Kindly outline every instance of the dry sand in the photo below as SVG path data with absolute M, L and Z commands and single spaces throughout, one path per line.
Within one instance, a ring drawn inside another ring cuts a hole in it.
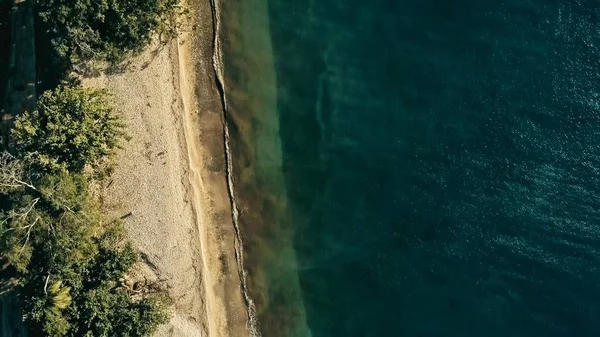
M 216 85 L 212 60 L 213 52 L 213 18 L 209 0 L 190 0 L 196 23 L 177 40 L 158 50 L 150 50 L 135 58 L 127 71 L 120 74 L 104 75 L 86 80 L 84 85 L 106 88 L 113 94 L 116 107 L 123 115 L 131 139 L 124 143 L 116 158 L 116 166 L 103 193 L 105 207 L 114 217 L 134 213 L 124 219 L 129 236 L 142 255 L 144 263 L 139 272 L 149 279 L 158 279 L 167 283 L 174 302 L 174 316 L 168 325 L 161 327 L 155 336 L 247 336 L 247 309 L 242 296 L 234 245 L 235 237 L 230 200 L 227 190 L 222 103 Z

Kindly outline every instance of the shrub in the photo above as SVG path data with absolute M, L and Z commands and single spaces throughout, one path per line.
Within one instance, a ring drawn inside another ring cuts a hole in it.
M 163 323 L 169 318 L 168 303 L 163 296 L 151 295 L 141 299 L 132 298 L 125 288 L 98 287 L 84 293 L 77 308 L 78 324 L 74 336 L 94 337 L 99 336 L 118 336 L 145 337 L 154 331 L 158 325 Z
M 88 186 L 84 175 L 63 172 L 56 175 L 45 174 L 31 182 L 32 188 L 9 191 L 10 209 L 0 213 L 0 257 L 15 267 L 17 283 L 22 287 L 24 316 L 32 336 L 70 337 L 121 336 L 140 337 L 148 335 L 169 318 L 169 300 L 160 288 L 140 283 L 135 289 L 121 282 L 138 260 L 138 254 L 126 240 L 122 223 L 118 221 L 107 221 L 103 219 L 97 207 L 87 192 Z
M 38 13 L 45 25 L 46 30 L 58 55 L 69 60 L 73 63 L 77 63 L 94 60 L 106 60 L 112 62 L 118 62 L 128 53 L 138 51 L 148 44 L 155 33 L 159 33 L 174 36 L 177 29 L 177 17 L 181 10 L 178 0 L 100 0 L 96 1 L 76 0 L 45 0 L 38 2 Z
M 81 274 L 83 267 L 98 250 L 92 238 L 101 228 L 98 212 L 88 197 L 87 190 L 88 186 L 82 175 L 69 175 L 65 173 L 56 176 L 44 176 L 34 183 L 38 186 L 25 192 L 16 192 L 11 195 L 12 202 L 10 210 L 0 213 L 0 254 L 19 271 L 23 280 L 27 281 L 36 277 L 35 273 L 49 271 L 56 275 L 61 274 L 61 279 L 78 277 L 69 275 Z
M 24 158 L 27 163 L 32 164 L 44 171 L 58 171 L 65 170 L 78 172 L 83 170 L 86 164 L 96 165 L 103 159 L 111 155 L 124 135 L 124 125 L 112 109 L 105 91 L 88 89 L 77 87 L 59 86 L 56 90 L 44 92 L 38 102 L 36 111 L 26 112 L 16 118 L 14 127 L 11 133 L 11 139 L 18 154 Z
M 25 316 L 33 335 L 42 334 L 52 337 L 71 336 L 75 337 L 118 336 L 143 337 L 151 333 L 161 324 L 166 322 L 170 315 L 169 309 L 170 301 L 162 292 L 143 285 L 135 291 L 125 286 L 120 281 L 129 271 L 138 258 L 138 254 L 124 240 L 120 222 L 109 224 L 106 233 L 92 239 L 95 250 L 79 250 L 75 242 L 65 248 L 80 252 L 72 261 L 67 261 L 63 264 L 36 265 L 38 275 L 25 284 L 26 299 L 24 309 Z M 43 274 L 58 280 L 45 290 Z

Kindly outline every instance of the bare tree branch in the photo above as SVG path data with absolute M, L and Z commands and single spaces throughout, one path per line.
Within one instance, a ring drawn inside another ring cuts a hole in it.
M 29 207 L 25 212 L 20 214 L 20 220 L 25 219 L 34 208 L 36 204 L 37 204 L 40 199 L 41 198 L 38 198 L 34 199 Z M 28 227 L 23 227 L 23 229 L 26 228 Z
M 16 190 L 23 188 L 29 188 L 37 191 L 37 188 L 30 183 L 24 181 L 25 171 L 22 163 L 8 152 L 5 151 L 0 154 L 0 194 L 4 194 Z
M 34 208 L 37 203 L 39 202 L 40 198 L 33 199 L 29 206 L 24 207 L 19 210 L 14 210 L 8 213 L 4 213 L 0 214 L 0 219 L 2 220 L 0 223 L 0 228 L 4 228 L 4 225 L 11 221 L 24 221 Z M 33 224 L 22 226 L 12 226 L 4 231 L 3 234 L 14 230 L 20 230 L 27 229 L 33 226 Z
M 46 279 L 44 287 L 44 293 L 47 294 L 47 286 L 50 278 L 50 274 L 49 274 Z
M 27 226 L 28 228 L 26 239 L 24 243 L 19 252 L 18 256 L 20 256 L 25 248 L 27 244 L 29 241 L 31 233 L 32 230 L 34 225 L 37 223 L 40 218 L 39 215 L 31 225 Z

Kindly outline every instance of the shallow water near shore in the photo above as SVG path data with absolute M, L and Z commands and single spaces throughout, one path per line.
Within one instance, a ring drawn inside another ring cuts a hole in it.
M 597 336 L 600 331 L 600 213 L 600 6 L 593 1 L 512 0 L 505 1 L 375 0 L 368 4 L 338 0 L 229 1 L 223 7 L 226 92 L 230 104 L 236 189 L 242 205 L 241 222 L 250 292 L 257 302 L 262 336 Z
M 272 52 L 267 2 L 263 0 L 223 1 L 221 6 L 222 22 L 223 78 L 227 103 L 226 114 L 230 140 L 234 197 L 239 215 L 239 228 L 243 241 L 243 266 L 247 276 L 250 315 L 254 315 L 254 305 L 256 305 L 260 330 L 266 336 L 308 336 L 305 321 L 292 238 L 292 229 L 288 213 L 285 180 L 281 169 L 283 165 L 277 105 L 277 85 Z M 249 325 L 250 330 L 257 328 Z

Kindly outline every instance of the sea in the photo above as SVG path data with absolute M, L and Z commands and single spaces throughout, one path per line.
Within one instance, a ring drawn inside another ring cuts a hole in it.
M 251 314 L 250 329 L 265 337 L 475 337 L 600 336 L 600 0 L 222 0 L 220 28 L 231 176 L 243 249 L 243 270 Z

